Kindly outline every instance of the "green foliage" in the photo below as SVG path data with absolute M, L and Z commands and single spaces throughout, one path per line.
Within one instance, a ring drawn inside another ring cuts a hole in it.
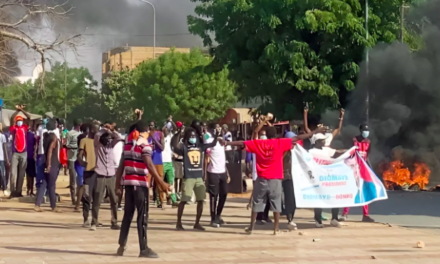
M 354 88 L 366 47 L 373 47 L 378 41 L 389 43 L 395 40 L 399 30 L 399 8 L 402 2 L 398 0 L 370 0 L 369 21 L 369 39 L 366 38 L 365 21 L 365 1 L 351 0 L 310 0 L 306 1 L 292 0 L 191 0 L 199 3 L 195 10 L 196 16 L 188 16 L 189 31 L 203 38 L 204 45 L 211 46 L 218 44 L 214 50 L 215 60 L 213 64 L 214 68 L 221 68 L 227 65 L 234 81 L 238 83 L 240 98 L 245 101 L 257 97 L 264 99 L 265 103 L 262 108 L 273 112 L 280 119 L 288 119 L 300 117 L 304 102 L 309 102 L 312 111 L 320 113 L 327 108 L 334 108 L 345 104 L 345 97 Z
M 173 115 L 175 120 L 189 121 L 195 118 L 203 120 L 212 120 L 223 116 L 225 112 L 236 101 L 235 90 L 235 84 L 229 80 L 229 72 L 226 68 L 216 72 L 212 72 L 207 67 L 213 61 L 210 57 L 204 54 L 197 48 L 188 53 L 182 53 L 172 50 L 162 55 L 156 60 L 144 61 L 131 71 L 127 70 L 117 73 L 105 80 L 105 87 L 103 91 L 105 98 L 105 104 L 110 108 L 112 113 L 122 120 L 126 120 L 132 115 L 134 108 L 144 109 L 144 118 L 148 120 L 154 120 L 158 121 L 165 120 L 169 115 Z
M 5 104 L 5 108 L 14 109 L 15 104 L 25 104 L 28 112 L 42 115 L 47 112 L 53 112 L 55 116 L 64 118 L 66 115 L 69 121 L 78 118 L 85 119 L 95 117 L 95 113 L 100 112 L 96 107 L 96 102 L 99 102 L 100 96 L 96 89 L 96 83 L 87 69 L 83 68 L 71 68 L 64 64 L 56 63 L 46 74 L 44 81 L 45 90 L 40 90 L 38 84 L 38 79 L 33 85 L 31 81 L 22 84 L 17 82 L 0 89 L 0 97 L 4 99 Z

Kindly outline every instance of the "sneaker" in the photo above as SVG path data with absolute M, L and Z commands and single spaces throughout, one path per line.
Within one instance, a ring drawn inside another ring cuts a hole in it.
M 324 225 L 323 224 L 316 221 L 315 222 L 315 227 L 318 228 L 324 228 Z
M 96 231 L 97 229 L 96 225 L 91 225 L 90 229 L 88 230 L 91 231 Z
M 6 191 L 3 191 L 4 196 L 6 197 L 10 196 L 10 192 L 8 190 L 4 190 Z
M 340 228 L 341 226 L 341 225 L 336 219 L 332 219 L 330 223 L 331 226 Z
M 57 213 L 62 213 L 62 210 L 56 207 L 52 209 L 52 212 Z
M 348 215 L 342 215 L 339 219 L 340 222 L 346 221 L 348 219 Z
M 118 208 L 118 211 L 122 211 L 123 209 L 120 205 Z
M 113 226 L 112 224 L 110 228 L 113 230 L 120 230 L 121 228 L 118 224 L 114 224 Z
M 376 221 L 369 216 L 363 216 L 362 221 L 363 222 L 370 222 L 371 223 Z
M 34 209 L 35 212 L 43 212 L 43 210 L 39 207 L 41 206 L 35 206 Z
M 219 216 L 218 217 L 218 223 L 221 225 L 225 225 L 225 221 Z
M 101 227 L 104 225 L 102 223 L 98 223 L 98 226 Z
M 291 230 L 297 230 L 297 225 L 293 222 L 289 222 L 288 225 L 288 229 Z
M 321 220 L 326 221 L 329 219 L 327 218 L 326 217 L 322 215 L 321 218 Z
M 212 226 L 210 227 L 219 228 L 220 226 L 220 225 L 218 221 L 218 219 L 214 219 L 216 220 L 212 220 L 210 224 Z
M 264 220 L 266 223 L 272 223 L 272 220 L 269 218 L 268 218 Z
M 150 248 L 146 248 L 148 249 L 141 251 L 139 257 L 146 258 L 159 258 L 158 254 L 151 249 Z
M 87 221 L 86 220 L 83 224 L 83 227 L 86 228 L 90 228 L 91 226 L 89 222 Z
M 123 256 L 124 253 L 126 248 L 124 246 L 120 246 L 117 251 L 116 255 L 119 256 Z
M 256 220 L 255 224 L 258 225 L 264 225 L 265 223 L 261 220 Z

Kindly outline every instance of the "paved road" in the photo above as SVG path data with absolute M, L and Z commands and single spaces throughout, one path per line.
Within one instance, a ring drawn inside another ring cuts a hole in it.
M 388 191 L 389 200 L 375 202 L 370 205 L 370 216 L 374 218 L 376 221 L 395 224 L 408 227 L 440 229 L 440 192 L 417 192 L 395 191 Z M 359 220 L 362 216 L 362 208 L 350 208 L 350 220 Z

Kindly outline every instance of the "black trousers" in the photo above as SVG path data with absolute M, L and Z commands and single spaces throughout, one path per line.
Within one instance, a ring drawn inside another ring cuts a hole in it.
M 315 208 L 314 211 L 314 218 L 317 223 L 322 224 L 322 208 Z M 332 220 L 338 220 L 338 218 L 339 208 L 333 208 L 331 209 L 332 215 Z
M 287 179 L 282 181 L 283 191 L 284 193 L 283 206 L 284 204 L 282 214 L 287 216 L 288 223 L 292 221 L 294 217 L 296 209 L 296 203 L 294 189 L 293 184 L 293 180 L 291 179 Z
M 266 205 L 264 211 L 265 212 L 261 212 L 257 214 L 257 216 L 256 220 L 260 220 L 261 221 L 269 219 L 270 202 L 270 199 L 268 199 L 266 203 Z
M 220 174 L 212 173 L 208 172 L 208 189 L 210 196 L 210 203 L 211 221 L 214 221 L 216 217 L 220 217 L 226 201 L 228 191 L 227 174 L 225 173 Z
M 83 177 L 84 185 L 83 183 L 84 190 L 82 199 L 83 207 L 83 214 L 84 222 L 88 221 L 89 214 L 91 206 L 96 185 L 97 177 L 97 176 L 94 171 L 84 171 Z
M 139 241 L 140 251 L 147 250 L 147 235 L 149 199 L 149 192 L 147 187 L 131 186 L 125 186 L 125 203 L 124 214 L 121 227 L 119 241 L 119 245 L 125 247 L 127 243 L 128 236 L 130 227 L 134 214 L 135 210 L 137 210 L 137 226 Z

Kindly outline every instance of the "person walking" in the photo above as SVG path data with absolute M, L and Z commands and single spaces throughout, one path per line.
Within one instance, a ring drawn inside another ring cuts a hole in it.
M 22 189 L 24 181 L 26 171 L 27 161 L 27 150 L 26 137 L 29 126 L 24 122 L 24 118 L 18 114 L 21 112 L 26 116 L 27 120 L 30 120 L 30 116 L 24 109 L 24 105 L 16 105 L 16 111 L 11 117 L 10 122 L 11 124 L 10 129 L 12 140 L 12 145 L 13 151 L 11 163 L 11 178 L 9 186 L 10 186 L 10 197 L 22 197 Z
M 57 199 L 55 190 L 56 188 L 56 183 L 59 173 L 61 165 L 59 160 L 60 142 L 54 132 L 57 128 L 56 127 L 55 120 L 50 120 L 46 127 L 48 131 L 44 133 L 43 137 L 44 159 L 45 170 L 44 173 L 44 178 L 37 192 L 37 198 L 35 204 L 35 212 L 43 212 L 40 206 L 43 201 L 46 188 L 48 192 L 51 207 L 53 212 L 61 212 L 56 206 Z
M 70 194 L 72 205 L 76 205 L 77 185 L 77 174 L 75 168 L 75 163 L 77 158 L 78 148 L 78 137 L 80 134 L 80 127 L 83 121 L 79 120 L 74 120 L 73 124 L 74 126 L 72 130 L 67 133 L 66 138 L 66 145 L 68 162 L 69 184 Z
M 33 188 L 34 190 L 34 184 L 36 177 L 36 166 L 35 155 L 36 137 L 35 132 L 30 129 L 29 128 L 26 135 L 27 155 L 26 176 L 27 195 L 33 197 L 34 195 Z
M 9 160 L 7 149 L 7 141 L 6 137 L 3 133 L 3 128 L 1 122 L 0 124 L 0 187 L 3 193 L 3 195 L 7 197 L 10 194 L 7 189 L 7 176 L 6 167 L 10 167 Z
M 130 227 L 135 211 L 137 211 L 137 227 L 140 251 L 139 257 L 144 258 L 158 258 L 158 254 L 148 247 L 147 240 L 147 236 L 149 201 L 149 180 L 147 175 L 151 175 L 161 190 L 166 190 L 171 187 L 164 182 L 162 178 L 157 172 L 152 160 L 153 147 L 148 143 L 149 131 L 148 127 L 142 121 L 138 121 L 135 126 L 135 133 L 131 133 L 127 138 L 127 142 L 124 147 L 124 151 L 123 156 L 116 174 L 115 189 L 119 195 L 122 190 L 121 180 L 125 189 L 125 201 L 124 214 L 119 239 L 119 247 L 117 251 L 117 256 L 123 256 L 126 249 L 127 241 Z

